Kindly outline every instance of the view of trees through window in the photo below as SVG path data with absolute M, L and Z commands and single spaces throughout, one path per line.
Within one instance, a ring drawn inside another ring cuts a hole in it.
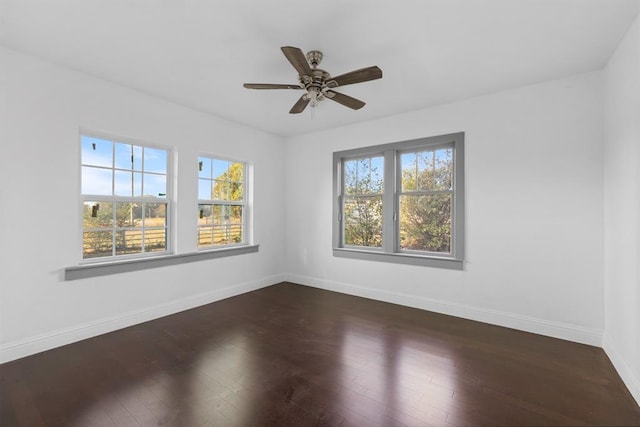
M 399 211 L 398 244 L 400 250 L 445 253 L 451 253 L 453 182 L 453 147 L 441 148 L 401 153 L 399 157 L 400 179 L 397 190 Z M 385 188 L 384 177 L 384 156 L 376 156 L 344 161 L 343 214 L 344 232 L 343 237 L 345 246 L 373 247 L 382 247 L 383 231 L 383 197 Z
M 400 213 L 400 248 L 404 250 L 412 250 L 443 253 L 451 253 L 451 235 L 453 180 L 453 148 L 444 148 L 431 151 L 422 151 L 401 154 L 401 190 L 399 203 Z
M 82 158 L 81 175 L 83 243 L 83 259 L 167 251 L 167 150 L 108 140 L 86 135 L 81 135 L 81 154 Z
M 198 222 L 198 247 L 204 247 L 218 245 L 238 244 L 244 242 L 245 186 L 245 164 L 238 162 L 206 157 L 199 157 L 198 167 L 199 171 L 198 197 L 200 201 L 198 208 L 199 215 Z

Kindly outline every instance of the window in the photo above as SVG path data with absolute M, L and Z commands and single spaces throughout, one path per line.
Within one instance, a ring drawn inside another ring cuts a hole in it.
M 199 173 L 198 188 L 198 248 L 220 247 L 247 244 L 247 226 L 246 222 L 247 214 L 246 196 L 247 192 L 246 177 L 246 164 L 242 162 L 204 156 L 200 156 L 198 160 L 198 169 Z
M 82 259 L 133 257 L 145 254 L 162 254 L 168 251 L 169 244 L 168 211 L 170 213 L 168 191 L 168 166 L 169 154 L 168 150 L 120 140 L 114 140 L 84 133 L 81 137 L 81 191 L 82 213 Z
M 335 256 L 461 269 L 463 257 L 464 209 L 464 133 L 459 133 L 338 152 L 334 153 L 334 231 L 333 244 Z

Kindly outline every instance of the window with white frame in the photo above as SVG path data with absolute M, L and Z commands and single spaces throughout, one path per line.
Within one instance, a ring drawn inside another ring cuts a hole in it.
M 88 134 L 81 134 L 81 192 L 82 214 L 82 259 L 110 259 L 134 257 L 150 254 L 166 254 L 169 249 L 169 229 L 168 212 L 170 212 L 169 181 L 169 150 L 135 142 Z
M 247 244 L 247 239 L 247 163 L 203 155 L 198 158 L 198 248 L 211 248 Z
M 464 133 L 458 133 L 338 152 L 334 153 L 334 231 L 333 244 L 335 256 L 461 269 L 464 251 Z

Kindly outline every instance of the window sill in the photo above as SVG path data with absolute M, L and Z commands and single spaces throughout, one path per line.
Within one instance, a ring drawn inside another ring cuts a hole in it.
M 337 257 L 375 261 L 387 262 L 400 264 L 432 267 L 456 270 L 463 270 L 463 261 L 458 259 L 446 258 L 430 257 L 418 255 L 401 253 L 387 253 L 372 251 L 368 251 L 357 249 L 333 248 L 333 256 Z
M 258 252 L 259 245 L 246 245 L 241 246 L 173 255 L 168 255 L 131 260 L 123 261 L 116 261 L 72 267 L 68 267 L 64 269 L 64 280 L 75 280 L 141 270 L 168 266 L 232 256 L 256 252 Z

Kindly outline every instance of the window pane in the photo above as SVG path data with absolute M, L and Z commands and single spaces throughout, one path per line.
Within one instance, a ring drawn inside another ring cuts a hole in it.
M 228 180 L 233 181 L 241 183 L 244 181 L 244 165 L 245 164 L 236 162 L 237 163 L 231 163 L 228 173 Z
M 437 150 L 435 153 L 435 158 L 434 165 L 435 169 L 434 176 L 434 190 L 451 190 L 453 185 L 453 150 L 450 148 Z
M 230 206 L 230 213 L 229 220 L 231 224 L 242 224 L 243 222 L 243 217 L 242 219 L 243 213 L 242 214 L 243 208 L 244 207 L 240 206 Z
M 115 143 L 115 168 L 121 169 L 142 171 L 142 147 L 121 143 Z
M 167 188 L 166 179 L 166 175 L 158 175 L 145 173 L 143 176 L 143 195 L 155 197 L 162 198 L 166 197 Z
M 198 188 L 198 199 L 203 200 L 208 200 L 212 199 L 212 181 L 207 179 L 199 179 Z
M 345 245 L 376 247 L 382 247 L 382 197 L 350 197 L 345 200 L 344 213 L 344 220 L 345 228 L 344 233 Z
M 229 161 L 216 159 L 213 159 L 213 162 L 212 177 L 216 179 L 227 179 L 229 178 L 220 177 L 224 174 L 227 173 L 229 166 Z
M 416 190 L 416 181 L 417 177 L 416 168 L 416 153 L 405 153 L 401 155 L 402 191 L 409 191 Z
M 242 183 L 236 182 L 230 182 L 229 187 L 229 200 L 236 201 L 242 201 L 243 199 L 243 187 Z
M 383 157 L 375 157 L 371 158 L 361 159 L 357 160 L 357 167 L 356 172 L 357 176 L 356 189 L 357 194 L 381 193 L 383 189 Z
M 213 182 L 212 198 L 216 200 L 229 200 L 229 181 L 221 181 L 217 180 Z
M 202 204 L 198 206 L 198 225 L 211 225 L 212 223 L 212 212 L 213 210 L 211 205 L 202 205 Z
M 145 215 L 144 218 L 144 227 L 166 227 L 166 203 L 145 203 L 144 206 Z
M 83 229 L 100 228 L 111 228 L 113 223 L 113 216 L 112 203 L 108 202 L 98 202 L 88 201 L 83 204 Z
M 436 195 L 420 196 L 404 195 L 400 197 L 400 249 L 445 253 L 451 253 L 451 194 L 436 194 Z
M 113 172 L 115 177 L 114 182 L 114 189 L 115 195 L 131 197 L 136 189 L 135 188 L 135 184 L 133 178 L 133 172 L 123 171 L 119 171 L 117 170 Z
M 158 228 L 156 229 L 145 229 L 144 234 L 144 242 L 145 252 L 149 252 L 166 251 L 166 228 Z
M 212 161 L 210 158 L 204 157 L 200 157 L 198 158 L 199 166 L 198 164 L 199 172 L 199 177 L 202 178 L 206 178 L 211 179 L 212 177 Z
M 110 141 L 88 136 L 81 136 L 82 156 L 82 164 L 87 165 L 110 167 L 113 167 L 113 146 L 111 141 Z
M 209 246 L 213 244 L 213 227 L 199 227 L 198 232 L 198 246 Z
M 106 230 L 102 231 L 91 231 L 83 233 L 83 259 L 108 256 L 112 256 L 113 242 L 113 232 L 110 230 Z
M 117 202 L 116 205 L 116 227 L 142 227 L 142 206 L 137 203 L 127 203 Z
M 213 245 L 224 245 L 242 243 L 242 225 L 238 225 L 222 226 L 214 226 L 213 231 Z
M 230 219 L 230 211 L 228 205 L 213 205 L 213 221 L 215 225 L 228 224 Z
M 112 195 L 112 169 L 102 169 L 83 166 L 82 169 L 82 183 L 81 187 L 82 194 L 95 195 Z
M 116 251 L 116 255 L 122 255 L 131 254 L 142 253 L 142 230 L 136 229 L 130 230 L 119 230 L 115 231 Z
M 353 160 L 349 160 L 344 163 L 344 171 L 345 175 L 344 180 L 344 193 L 347 195 L 352 195 L 356 193 L 357 171 L 357 161 Z
M 144 157 L 144 171 L 165 174 L 167 173 L 167 152 L 166 150 L 144 147 L 143 153 Z

